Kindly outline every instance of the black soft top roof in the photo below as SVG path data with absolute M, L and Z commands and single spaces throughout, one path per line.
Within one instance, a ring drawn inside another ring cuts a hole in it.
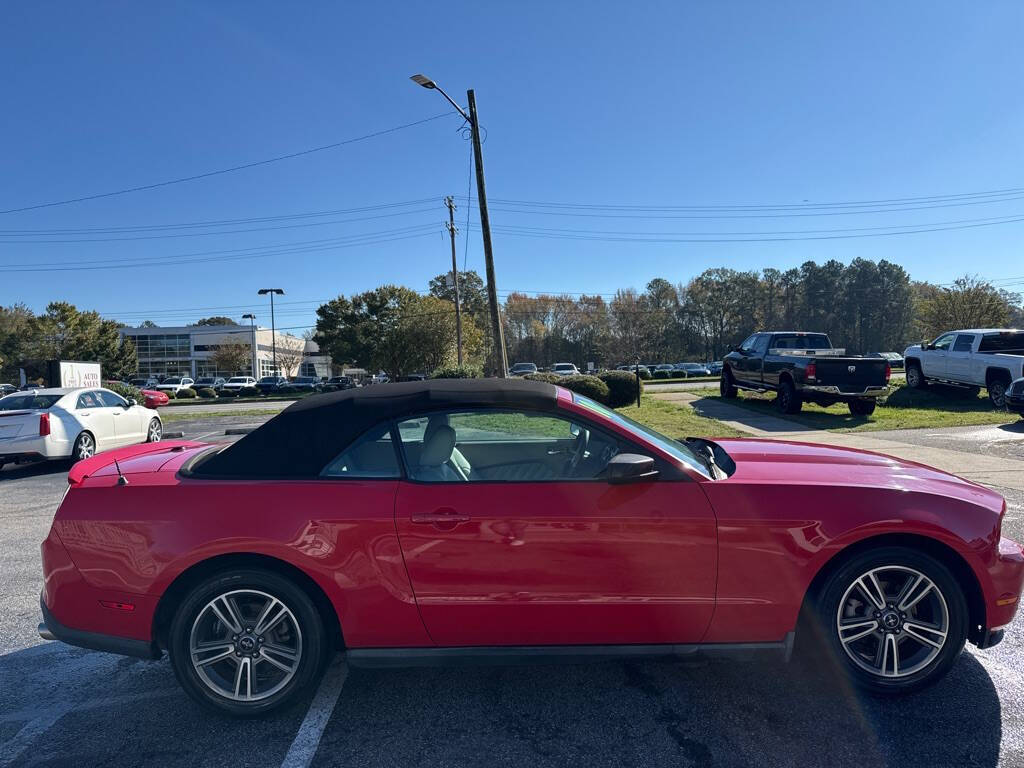
M 486 405 L 551 410 L 555 407 L 557 388 L 547 383 L 514 378 L 510 379 L 446 379 L 384 384 L 311 396 L 298 401 L 240 440 L 220 451 L 206 456 L 191 467 L 189 474 L 195 476 L 267 477 L 315 477 L 344 448 L 371 427 L 383 421 L 429 410 Z

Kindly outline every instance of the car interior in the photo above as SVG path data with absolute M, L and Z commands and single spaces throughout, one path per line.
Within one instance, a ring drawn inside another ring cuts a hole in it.
M 410 478 L 422 482 L 493 482 L 592 479 L 601 477 L 610 459 L 620 452 L 635 452 L 635 448 L 612 436 L 567 420 L 545 414 L 482 410 L 478 411 L 440 412 L 401 421 L 396 425 Z M 324 469 L 322 476 L 363 478 L 399 477 L 400 473 L 388 424 L 373 428 Z

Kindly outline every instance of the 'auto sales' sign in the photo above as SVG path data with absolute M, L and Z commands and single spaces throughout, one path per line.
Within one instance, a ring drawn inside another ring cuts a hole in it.
M 60 386 L 66 388 L 99 387 L 101 383 L 101 371 L 99 363 L 60 361 L 59 368 Z

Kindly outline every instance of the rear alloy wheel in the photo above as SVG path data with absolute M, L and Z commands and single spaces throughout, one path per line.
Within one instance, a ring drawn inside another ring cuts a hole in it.
M 994 407 L 1001 410 L 1006 408 L 1006 402 L 1007 382 L 1001 380 L 997 380 L 991 382 L 987 387 L 989 399 Z
M 801 410 L 802 402 L 792 381 L 786 379 L 781 382 L 775 401 L 777 409 L 784 414 L 796 414 Z
M 828 646 L 834 658 L 856 685 L 875 693 L 888 694 L 908 693 L 932 684 L 948 671 L 964 646 L 968 622 L 966 600 L 956 580 L 943 564 L 919 551 L 902 547 L 880 547 L 853 558 L 835 572 L 825 585 L 818 607 L 819 620 L 826 633 Z
M 237 570 L 219 574 L 195 588 L 178 609 L 172 622 L 168 646 L 175 674 L 187 693 L 207 707 L 237 717 L 261 716 L 285 706 L 307 693 L 318 681 L 326 656 L 327 639 L 320 616 L 309 597 L 292 582 L 274 573 L 256 570 Z
M 147 442 L 151 443 L 158 442 L 162 439 L 162 425 L 159 419 L 153 418 L 150 422 L 147 432 Z
M 82 432 L 75 441 L 72 451 L 72 461 L 79 461 L 87 459 L 95 455 L 96 451 L 95 441 L 91 434 L 87 432 Z
M 852 400 L 848 402 L 849 411 L 852 415 L 865 416 L 870 415 L 875 411 L 876 401 L 872 400 Z
M 727 399 L 732 399 L 737 397 L 737 390 L 731 372 L 726 368 L 722 373 L 720 379 L 720 397 Z
M 928 385 L 918 364 L 910 364 L 906 366 L 906 380 L 907 386 L 913 389 L 923 389 Z

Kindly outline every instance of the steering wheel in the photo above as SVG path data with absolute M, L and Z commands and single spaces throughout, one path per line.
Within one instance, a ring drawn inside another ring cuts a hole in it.
M 573 454 L 567 462 L 564 472 L 566 476 L 571 477 L 573 476 L 579 464 L 584 457 L 589 443 L 589 430 L 581 427 L 576 439 L 576 445 Z

